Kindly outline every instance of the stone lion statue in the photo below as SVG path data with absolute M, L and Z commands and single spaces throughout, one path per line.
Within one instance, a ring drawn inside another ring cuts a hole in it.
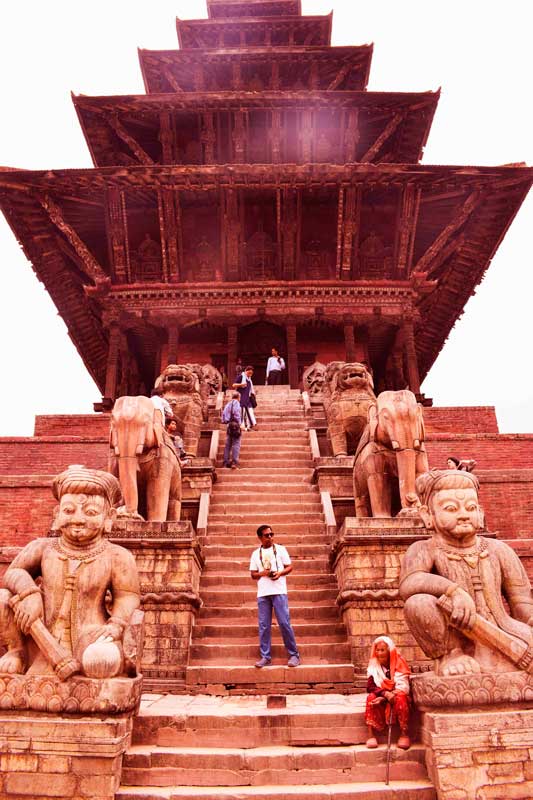
M 374 393 L 372 375 L 364 364 L 360 363 L 331 362 L 326 368 L 323 391 L 324 405 L 330 439 L 334 456 L 354 454 L 368 419 L 368 409 L 377 401 Z
M 166 367 L 156 380 L 155 387 L 162 388 L 164 397 L 170 404 L 180 432 L 183 438 L 185 452 L 190 456 L 196 456 L 198 451 L 202 422 L 207 416 L 207 401 L 209 390 L 203 376 L 201 364 L 171 364 Z
M 211 364 L 204 364 L 202 367 L 202 373 L 203 379 L 207 385 L 209 396 L 216 396 L 218 392 L 222 391 L 222 376 L 218 369 L 217 369 Z
M 302 382 L 303 390 L 308 392 L 311 397 L 322 393 L 325 379 L 326 365 L 322 364 L 321 362 L 315 361 L 312 365 L 306 368 L 302 377 Z

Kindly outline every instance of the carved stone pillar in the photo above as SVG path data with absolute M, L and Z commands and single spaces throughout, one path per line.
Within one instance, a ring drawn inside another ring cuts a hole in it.
M 106 404 L 111 403 L 111 406 L 116 398 L 116 396 L 121 338 L 121 329 L 117 323 L 112 323 L 109 328 L 109 338 L 105 387 L 103 402 Z
M 353 362 L 355 359 L 355 338 L 353 317 L 350 315 L 345 315 L 344 320 L 344 328 L 345 350 L 346 354 L 345 357 L 347 362 Z
M 409 388 L 415 395 L 420 395 L 420 381 L 417 356 L 415 347 L 414 324 L 413 320 L 408 317 L 403 323 L 404 350 L 406 358 L 407 370 L 407 376 Z
M 297 342 L 297 337 L 296 324 L 291 322 L 286 325 L 287 347 L 288 375 L 288 380 L 291 388 L 298 388 L 298 365 Z
M 238 330 L 236 325 L 229 325 L 227 331 L 227 357 L 228 359 L 227 372 L 230 384 L 231 385 L 233 374 L 237 360 L 237 336 Z

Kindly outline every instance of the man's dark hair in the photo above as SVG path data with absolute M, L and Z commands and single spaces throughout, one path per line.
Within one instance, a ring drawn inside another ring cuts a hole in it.
M 244 371 L 252 370 L 253 372 L 254 368 L 254 367 L 250 365 L 248 366 L 246 366 Z
M 161 396 L 163 393 L 163 389 L 160 387 L 154 387 L 151 391 L 150 396 L 152 397 L 158 395 L 156 396 Z
M 260 538 L 263 532 L 267 530 L 271 530 L 271 526 L 267 524 L 263 524 L 258 527 L 257 532 L 257 536 Z

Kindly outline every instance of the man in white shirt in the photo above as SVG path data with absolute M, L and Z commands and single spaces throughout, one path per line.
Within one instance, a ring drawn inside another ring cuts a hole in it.
M 288 667 L 297 667 L 300 663 L 299 654 L 290 620 L 287 592 L 286 577 L 293 569 L 289 555 L 285 547 L 273 543 L 274 535 L 270 526 L 265 524 L 256 529 L 261 545 L 251 555 L 250 570 L 252 579 L 258 583 L 257 592 L 259 634 L 261 659 L 254 666 L 261 668 L 271 665 L 271 638 L 272 608 L 274 610 L 284 643 L 289 656 Z
M 267 385 L 280 385 L 282 382 L 282 372 L 285 368 L 284 358 L 280 357 L 276 348 L 272 348 L 270 357 L 267 363 L 266 373 Z

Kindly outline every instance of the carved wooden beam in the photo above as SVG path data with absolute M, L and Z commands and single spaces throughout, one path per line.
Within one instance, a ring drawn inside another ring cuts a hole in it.
M 124 142 L 142 165 L 153 165 L 154 162 L 151 158 L 136 140 L 128 132 L 119 119 L 118 115 L 114 114 L 105 114 L 105 118 L 108 124 L 120 139 Z
M 461 209 L 452 221 L 448 224 L 422 256 L 417 263 L 414 271 L 418 273 L 430 273 L 435 261 L 448 244 L 452 236 L 466 223 L 476 207 L 480 199 L 480 192 L 475 190 L 468 196 Z
M 340 278 L 347 280 L 352 279 L 352 267 L 354 252 L 357 250 L 359 225 L 361 206 L 361 187 L 347 187 L 345 191 L 342 239 L 342 256 Z
M 391 119 L 382 132 L 365 154 L 361 157 L 360 162 L 363 163 L 367 163 L 373 160 L 377 155 L 384 144 L 392 135 L 396 130 L 404 118 L 404 113 L 398 113 Z
M 107 279 L 108 277 L 105 271 L 70 224 L 66 222 L 60 208 L 47 193 L 39 201 L 51 221 L 68 240 L 83 263 L 85 272 L 96 283 Z
M 114 276 L 118 283 L 128 282 L 130 273 L 129 250 L 128 244 L 127 219 L 125 208 L 124 193 L 114 187 L 107 190 L 106 217 L 108 244 L 110 255 L 110 261 L 113 265 Z
M 350 109 L 348 113 L 348 122 L 345 130 L 344 145 L 344 159 L 346 163 L 355 162 L 356 160 L 357 148 L 360 138 L 359 123 L 359 109 Z
M 337 215 L 337 234 L 336 257 L 336 278 L 339 279 L 341 273 L 343 249 L 343 236 L 344 214 L 345 189 L 341 186 L 339 189 Z
M 175 141 L 174 128 L 172 123 L 171 114 L 167 111 L 162 110 L 159 115 L 160 123 L 160 132 L 159 137 L 162 150 L 162 159 L 164 164 L 170 164 L 175 163 L 176 159 L 175 148 Z
M 397 276 L 401 279 L 408 276 L 411 272 L 415 235 L 419 214 L 421 190 L 413 185 L 407 185 L 402 193 L 399 226 L 399 235 L 397 247 L 396 268 Z
M 178 82 L 169 66 L 165 64 L 161 69 L 161 73 L 170 85 L 173 90 L 180 93 L 184 91 Z
M 327 87 L 328 91 L 332 91 L 338 88 L 342 82 L 347 76 L 352 68 L 352 64 L 348 63 L 341 67 L 338 71 L 335 78 Z

